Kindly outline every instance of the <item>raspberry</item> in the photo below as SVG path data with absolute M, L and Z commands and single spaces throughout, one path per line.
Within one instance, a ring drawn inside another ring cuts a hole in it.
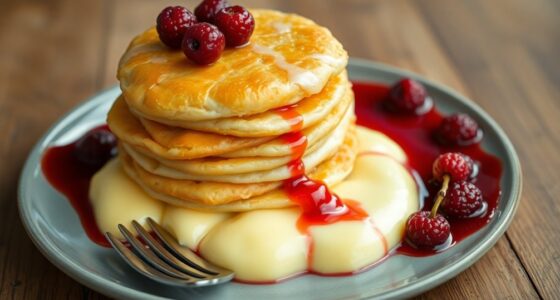
M 222 9 L 216 14 L 214 20 L 216 25 L 224 34 L 226 38 L 226 42 L 228 46 L 235 47 L 241 46 L 247 44 L 253 32 L 255 25 L 254 19 L 250 12 L 241 6 L 230 6 Z
M 442 244 L 446 242 L 450 235 L 450 225 L 446 219 L 442 215 L 438 214 L 432 218 L 430 216 L 430 212 L 426 211 L 420 211 L 412 214 L 408 219 L 406 225 L 406 233 L 408 240 L 416 246 L 423 248 L 431 248 Z
M 117 154 L 117 139 L 108 129 L 98 129 L 89 132 L 79 139 L 76 143 L 74 154 L 78 160 L 86 165 L 96 167 L 100 167 Z
M 182 49 L 186 56 L 194 62 L 201 65 L 208 65 L 218 60 L 225 47 L 225 38 L 222 32 L 219 31 L 217 27 L 208 23 L 198 23 L 187 28 L 185 32 L 182 44 Z
M 444 118 L 436 131 L 436 137 L 441 144 L 448 145 L 461 145 L 461 146 L 473 144 L 479 142 L 481 138 L 481 132 L 477 123 L 468 114 L 458 113 Z
M 162 10 L 158 16 L 156 22 L 157 23 L 156 27 L 160 40 L 166 45 L 171 48 L 178 49 L 180 48 L 184 33 L 186 28 L 196 23 L 196 17 L 187 9 L 181 6 L 177 6 L 171 7 L 171 6 Z
M 442 181 L 445 174 L 449 175 L 453 181 L 458 181 L 465 180 L 470 177 L 474 166 L 468 162 L 472 162 L 472 159 L 467 161 L 466 155 L 459 153 L 452 152 L 448 152 L 441 155 L 434 161 L 432 170 L 434 178 L 439 181 Z
M 227 1 L 223 0 L 204 0 L 196 7 L 194 12 L 199 22 L 205 22 L 214 23 L 214 18 L 217 13 L 222 9 L 228 6 Z
M 418 82 L 409 78 L 404 78 L 393 86 L 390 91 L 386 102 L 387 108 L 393 111 L 408 114 L 421 114 L 427 111 L 426 104 L 430 104 L 426 99 L 427 94 L 425 88 Z
M 443 211 L 450 217 L 463 218 L 471 216 L 481 208 L 483 204 L 483 200 L 482 193 L 476 185 L 466 181 L 460 181 L 452 184 L 451 189 L 444 198 L 442 204 Z

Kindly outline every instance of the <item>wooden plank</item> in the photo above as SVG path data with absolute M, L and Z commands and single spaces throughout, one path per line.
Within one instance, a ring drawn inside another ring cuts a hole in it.
M 519 1 L 478 1 L 459 4 L 439 0 L 436 6 L 431 0 L 429 9 L 423 5 L 428 3 L 423 1 L 417 5 L 423 12 L 460 71 L 465 74 L 465 82 L 472 92 L 475 99 L 503 126 L 515 145 L 522 161 L 524 180 L 523 200 L 508 234 L 512 244 L 542 298 L 557 298 L 559 293 L 560 271 L 560 230 L 558 230 L 560 206 L 559 202 L 560 188 L 557 183 L 560 179 L 560 158 L 557 154 L 560 143 L 560 87 L 560 61 L 557 56 L 560 49 L 558 34 L 560 8 L 551 1 L 542 0 L 533 2 Z
M 519 262 L 508 241 L 506 238 L 502 238 L 491 251 L 469 269 L 446 283 L 416 298 L 417 299 L 528 299 L 537 299 L 539 298 L 522 266 Z
M 1 166 L 0 171 L 0 219 L 3 224 L 0 228 L 0 299 L 45 299 L 78 298 L 83 295 L 84 288 L 57 269 L 43 257 L 31 242 L 18 219 L 16 191 L 20 169 L 31 147 L 50 125 L 73 105 L 97 90 L 96 86 L 102 33 L 100 27 L 105 3 L 101 1 L 80 2 L 69 0 L 47 1 L 2 1 L 0 5 L 0 42 L 2 46 L 0 59 L 0 131 L 3 135 L 0 151 Z

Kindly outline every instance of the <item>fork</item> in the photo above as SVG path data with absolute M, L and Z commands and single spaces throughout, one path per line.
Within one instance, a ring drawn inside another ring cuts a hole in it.
M 147 223 L 157 239 L 152 236 L 146 229 L 136 221 L 132 221 L 132 225 L 138 234 L 138 238 L 122 224 L 117 225 L 119 230 L 132 250 L 123 242 L 107 231 L 105 235 L 112 246 L 123 259 L 134 269 L 145 276 L 161 283 L 178 286 L 198 287 L 214 285 L 227 282 L 233 279 L 234 272 L 214 265 L 205 260 L 186 247 L 180 245 L 165 229 L 152 219 L 148 218 Z

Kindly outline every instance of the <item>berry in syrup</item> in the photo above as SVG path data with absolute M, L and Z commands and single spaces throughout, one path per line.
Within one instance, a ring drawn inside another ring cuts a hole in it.
M 445 176 L 447 175 L 451 177 L 450 179 L 454 181 L 459 181 L 468 179 L 471 175 L 473 168 L 472 163 L 472 159 L 467 161 L 465 154 L 449 152 L 439 156 L 434 162 L 433 167 L 433 175 L 435 179 L 439 181 L 443 181 Z
M 100 127 L 87 133 L 77 141 L 74 150 L 74 154 L 78 160 L 80 162 L 86 165 L 94 167 L 100 167 L 117 154 L 117 139 L 106 127 Z
M 409 78 L 405 78 L 396 83 L 391 89 L 385 103 L 387 109 L 393 112 L 412 115 L 420 115 L 425 113 L 433 107 L 433 103 L 431 99 L 427 97 L 427 92 L 421 83 Z
M 432 249 L 447 242 L 450 236 L 450 224 L 442 215 L 438 214 L 431 216 L 429 211 L 419 211 L 411 215 L 407 221 L 406 226 L 406 236 L 409 242 L 420 248 L 428 248 Z
M 472 119 L 469 115 L 462 113 L 457 113 L 444 118 L 435 133 L 436 140 L 444 145 L 462 146 L 477 143 L 482 139 L 482 132 L 475 120 Z
M 483 200 L 482 193 L 478 187 L 474 184 L 466 181 L 459 181 L 451 184 L 450 188 L 446 194 L 441 205 L 443 210 L 447 216 L 455 218 L 464 218 L 473 217 L 474 214 L 479 215 L 480 210 L 483 206 Z

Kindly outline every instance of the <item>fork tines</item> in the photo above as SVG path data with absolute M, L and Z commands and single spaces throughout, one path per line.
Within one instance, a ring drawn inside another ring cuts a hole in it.
M 130 266 L 140 273 L 152 279 L 163 283 L 184 286 L 207 286 L 229 281 L 235 276 L 233 272 L 216 266 L 203 259 L 186 247 L 182 246 L 162 227 L 149 217 L 147 222 L 153 234 L 149 233 L 145 228 L 136 221 L 132 221 L 132 225 L 137 233 L 138 237 L 121 224 L 117 226 L 132 250 L 124 243 L 107 231 L 105 235 L 113 247 Z

